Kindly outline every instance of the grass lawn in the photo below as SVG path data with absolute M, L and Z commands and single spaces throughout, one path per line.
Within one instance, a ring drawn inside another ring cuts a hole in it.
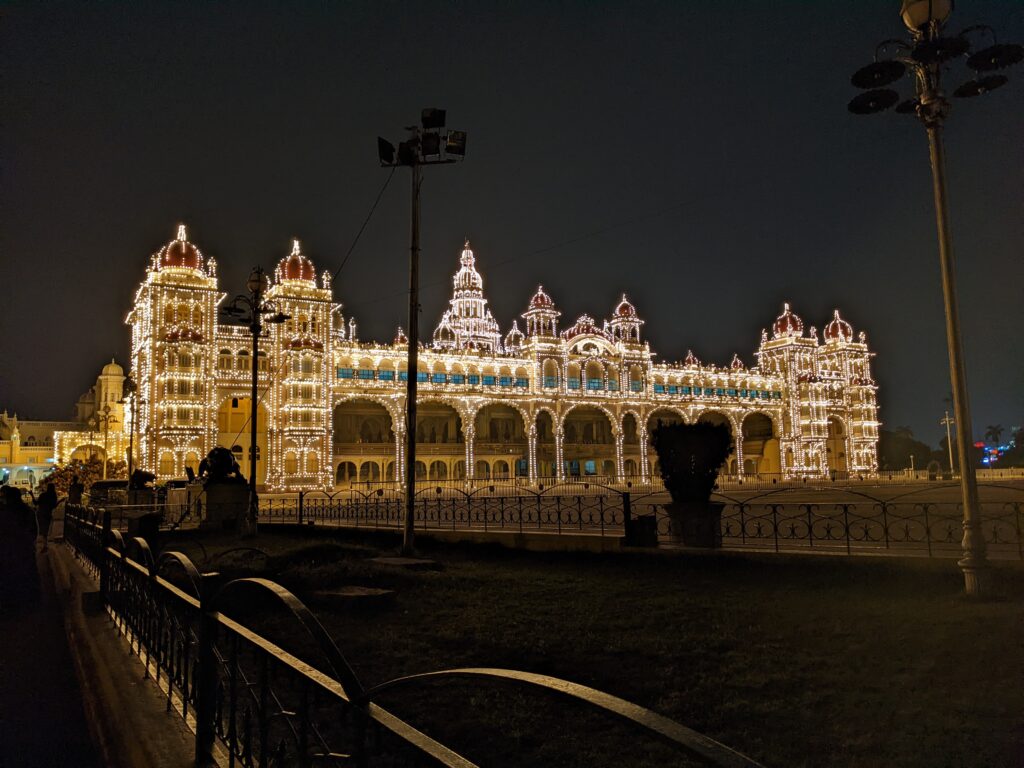
M 651 708 L 771 766 L 1024 766 L 1024 567 L 1000 564 L 999 598 L 974 604 L 961 596 L 962 581 L 953 561 L 731 554 L 540 554 L 481 547 L 422 544 L 423 552 L 442 563 L 442 571 L 398 571 L 365 562 L 391 544 L 382 540 L 269 534 L 244 542 L 217 535 L 201 539 L 210 560 L 225 575 L 245 573 L 232 555 L 216 562 L 216 553 L 241 544 L 262 548 L 270 557 L 251 561 L 260 574 L 276 579 L 303 598 L 318 589 L 355 584 L 394 588 L 395 601 L 373 610 L 314 609 L 366 687 L 405 674 L 464 666 L 508 667 L 556 676 L 594 687 Z M 481 765 L 689 765 L 642 730 L 623 726 L 564 699 L 503 684 L 457 682 L 425 685 L 412 694 L 387 694 L 380 703 Z M 246 622 L 271 637 L 288 630 L 266 615 Z M 170 546 L 204 559 L 196 541 L 179 537 Z

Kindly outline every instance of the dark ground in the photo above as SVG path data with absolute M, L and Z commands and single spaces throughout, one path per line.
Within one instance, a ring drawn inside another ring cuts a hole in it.
M 543 554 L 505 551 L 500 548 L 420 545 L 444 569 L 414 573 L 375 566 L 366 561 L 393 541 L 271 534 L 244 543 L 223 536 L 202 538 L 206 553 L 187 536 L 168 543 L 229 576 L 255 572 L 278 580 L 310 603 L 367 687 L 404 674 L 464 666 L 506 667 L 551 675 L 598 688 L 665 714 L 770 766 L 1024 766 L 1024 570 L 1017 564 L 1000 566 L 997 598 L 971 603 L 961 596 L 962 578 L 950 561 L 736 554 Z M 643 732 L 594 715 L 581 705 L 500 684 L 448 683 L 383 697 L 379 703 L 481 765 L 688 765 Z M 396 600 L 373 609 L 343 609 L 314 602 L 314 591 L 354 584 L 395 589 Z M 293 624 L 272 612 L 256 611 L 245 619 L 257 631 L 302 653 Z M 270 557 L 217 554 L 242 543 L 262 549 Z

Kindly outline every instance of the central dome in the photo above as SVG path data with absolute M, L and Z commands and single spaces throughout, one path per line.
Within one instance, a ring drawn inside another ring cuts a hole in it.
M 775 339 L 799 337 L 803 335 L 804 325 L 802 319 L 791 311 L 789 303 L 785 303 L 783 312 L 775 321 L 773 327 L 774 335 Z
M 178 228 L 176 238 L 163 247 L 158 253 L 158 262 L 159 268 L 184 268 L 198 270 L 203 269 L 203 257 L 198 248 L 187 240 L 186 226 L 182 224 Z
M 292 252 L 280 262 L 277 269 L 278 279 L 311 282 L 315 282 L 315 266 L 311 260 L 302 254 L 299 241 L 294 238 Z

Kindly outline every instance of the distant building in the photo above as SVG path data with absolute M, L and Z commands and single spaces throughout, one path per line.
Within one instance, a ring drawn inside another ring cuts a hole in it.
M 726 424 L 737 441 L 728 474 L 816 478 L 877 471 L 877 403 L 867 343 L 836 311 L 821 337 L 786 306 L 769 331 L 762 331 L 752 367 L 735 355 L 727 367 L 701 363 L 691 352 L 682 363 L 657 362 L 641 332 L 644 322 L 625 295 L 602 323 L 585 314 L 561 331 L 555 301 L 540 287 L 522 315 L 524 330 L 515 323 L 504 336 L 487 305 L 474 251 L 466 242 L 453 281 L 453 296 L 420 360 L 418 423 L 411 430 L 403 423 L 407 341 L 400 328 L 391 344 L 358 341 L 356 324 L 334 300 L 330 271 L 319 275 L 297 242 L 276 267 L 266 298 L 291 319 L 266 329 L 259 358 L 258 482 L 274 490 L 317 488 L 402 478 L 405 440 L 418 440 L 417 476 L 428 480 L 521 476 L 527 483 L 587 474 L 615 481 L 650 477 L 657 469 L 648 438 L 658 423 L 705 420 Z M 245 470 L 249 460 L 251 338 L 246 328 L 218 323 L 217 310 L 227 295 L 220 290 L 215 260 L 204 256 L 180 226 L 177 236 L 152 256 L 125 323 L 131 328 L 131 373 L 138 386 L 137 451 L 140 465 L 161 477 L 180 476 L 217 444 L 231 449 Z M 97 388 L 98 403 L 114 404 Z
M 4 411 L 0 414 L 0 483 L 26 484 L 35 485 L 58 464 L 62 464 L 72 459 L 103 458 L 105 442 L 111 459 L 125 459 L 124 410 L 121 402 L 124 377 L 123 369 L 112 360 L 102 370 L 95 384 L 80 397 L 75 406 L 74 419 L 66 421 L 47 421 L 23 420 Z M 108 431 L 104 437 L 104 424 Z

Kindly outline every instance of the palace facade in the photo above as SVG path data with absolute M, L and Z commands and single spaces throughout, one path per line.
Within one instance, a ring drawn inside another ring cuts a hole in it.
M 290 319 L 266 326 L 259 352 L 258 482 L 271 490 L 327 488 L 361 481 L 402 480 L 405 440 L 417 440 L 417 476 L 427 480 L 522 477 L 526 483 L 586 474 L 617 481 L 648 478 L 657 470 L 648 436 L 658 423 L 705 420 L 726 424 L 736 439 L 728 474 L 812 477 L 877 471 L 877 400 L 868 345 L 836 311 L 821 337 L 786 305 L 769 330 L 762 331 L 752 367 L 735 355 L 727 367 L 701 363 L 691 352 L 682 363 L 657 362 L 642 334 L 644 322 L 624 295 L 603 322 L 585 314 L 563 328 L 555 300 L 539 287 L 517 322 L 504 335 L 488 307 L 474 252 L 466 242 L 453 281 L 453 296 L 418 361 L 418 422 L 412 430 L 404 422 L 407 341 L 400 328 L 391 344 L 359 341 L 356 324 L 334 299 L 330 271 L 319 275 L 297 242 L 274 270 L 265 298 Z M 244 470 L 249 466 L 251 339 L 248 328 L 218 322 L 218 309 L 227 296 L 219 287 L 215 259 L 205 257 L 180 226 L 176 237 L 153 255 L 125 322 L 131 328 L 131 375 L 137 385 L 137 402 L 121 411 L 134 435 L 139 465 L 163 478 L 182 475 L 216 445 L 232 449 Z

